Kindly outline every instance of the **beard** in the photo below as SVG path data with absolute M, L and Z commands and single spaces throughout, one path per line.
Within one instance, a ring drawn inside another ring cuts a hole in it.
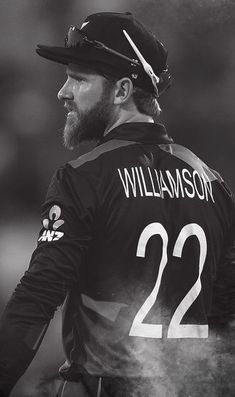
M 99 100 L 89 110 L 81 112 L 77 107 L 68 114 L 66 122 L 63 133 L 63 137 L 64 145 L 67 149 L 72 150 L 77 147 L 83 142 L 95 141 L 99 141 L 104 135 L 104 133 L 109 123 L 112 118 L 113 110 L 113 106 L 111 102 L 111 85 L 109 81 L 104 81 L 103 91 Z

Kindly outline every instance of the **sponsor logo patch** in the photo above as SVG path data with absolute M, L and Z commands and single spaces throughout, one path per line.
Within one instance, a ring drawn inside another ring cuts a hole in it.
M 53 205 L 55 206 L 52 206 L 49 212 L 49 219 L 45 218 L 44 220 L 43 218 L 43 225 L 45 229 L 43 233 L 39 238 L 38 241 L 48 241 L 48 242 L 52 241 L 56 241 L 63 237 L 64 233 L 57 230 L 60 227 L 64 224 L 64 220 L 60 219 L 61 213 L 61 208 L 57 205 Z

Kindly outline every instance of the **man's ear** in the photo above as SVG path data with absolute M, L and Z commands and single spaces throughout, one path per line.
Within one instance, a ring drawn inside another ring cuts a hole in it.
M 133 92 L 133 84 L 130 78 L 126 77 L 119 79 L 116 83 L 115 89 L 114 104 L 123 104 L 128 101 L 131 96 Z

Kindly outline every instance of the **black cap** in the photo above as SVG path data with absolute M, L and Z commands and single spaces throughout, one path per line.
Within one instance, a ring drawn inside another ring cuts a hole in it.
M 77 32 L 81 36 L 86 38 L 83 44 L 67 36 L 64 47 L 39 45 L 36 50 L 39 55 L 45 58 L 64 64 L 74 63 L 75 64 L 82 64 L 99 73 L 119 78 L 126 76 L 131 78 L 134 84 L 148 92 L 160 94 L 170 85 L 171 77 L 166 63 L 167 57 L 167 52 L 162 43 L 142 24 L 133 17 L 131 13 L 121 13 L 103 12 L 89 15 L 83 23 L 80 29 L 74 27 L 70 28 L 70 32 Z M 154 79 L 146 71 L 143 66 L 143 58 L 152 70 L 151 74 L 154 75 Z M 132 41 L 140 54 L 139 57 L 130 41 Z M 154 87 L 154 80 L 158 88 Z M 97 45 L 92 45 L 92 42 L 97 43 Z

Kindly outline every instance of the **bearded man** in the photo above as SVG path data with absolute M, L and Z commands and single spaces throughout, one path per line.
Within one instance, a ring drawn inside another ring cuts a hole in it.
M 234 252 L 233 248 L 234 224 L 234 198 L 222 178 L 189 150 L 173 142 L 162 125 L 155 121 L 160 112 L 159 97 L 170 85 L 171 78 L 166 61 L 167 53 L 160 41 L 129 13 L 98 13 L 87 17 L 81 28 L 70 27 L 64 47 L 38 46 L 37 51 L 40 56 L 66 65 L 67 80 L 57 95 L 68 111 L 64 132 L 64 144 L 69 150 L 77 147 L 81 142 L 96 140 L 96 148 L 58 169 L 52 179 L 42 211 L 42 228 L 28 270 L 22 278 L 7 306 L 0 323 L 0 396 L 8 396 L 16 382 L 24 373 L 37 351 L 57 307 L 63 305 L 63 341 L 66 360 L 60 369 L 61 383 L 58 392 L 59 397 L 111 397 L 202 396 L 218 395 L 211 367 L 207 368 L 208 352 L 212 336 L 213 324 L 229 323 L 234 313 Z M 198 388 L 192 391 L 192 374 L 198 367 L 198 356 L 204 365 L 198 380 Z

